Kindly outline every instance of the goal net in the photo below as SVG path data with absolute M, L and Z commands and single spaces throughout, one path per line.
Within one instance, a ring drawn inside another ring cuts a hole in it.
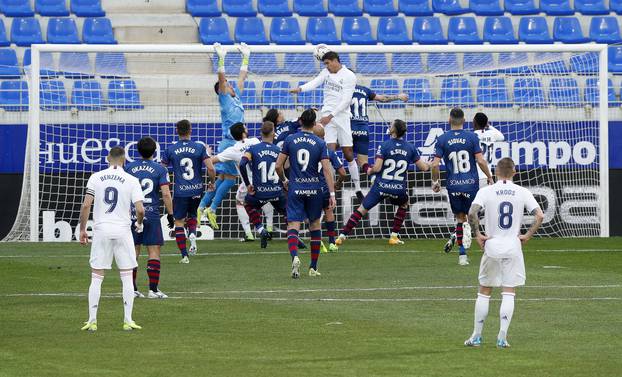
M 436 138 L 448 129 L 449 110 L 453 107 L 463 107 L 467 121 L 465 127 L 471 130 L 474 113 L 485 112 L 491 125 L 504 134 L 504 140 L 485 147 L 492 168 L 501 157 L 511 156 L 517 164 L 516 182 L 531 189 L 544 210 L 545 218 L 539 236 L 608 236 L 607 107 L 617 100 L 608 93 L 604 46 L 596 45 L 511 46 L 336 46 L 342 62 L 356 72 L 359 83 L 379 94 L 408 93 L 408 102 L 373 103 L 355 110 L 369 115 L 370 163 L 378 145 L 388 138 L 386 130 L 393 118 L 408 121 L 407 140 L 415 144 L 425 160 L 432 158 Z M 104 46 L 44 46 L 33 46 L 32 65 L 25 68 L 31 103 L 11 108 L 28 119 L 28 141 L 25 150 L 24 181 L 19 210 L 12 230 L 5 240 L 67 241 L 76 239 L 80 206 L 89 174 L 105 168 L 107 151 L 118 144 L 125 147 L 129 159 L 137 158 L 136 142 L 143 136 L 151 136 L 160 144 L 154 160 L 159 161 L 163 150 L 176 140 L 175 123 L 183 118 L 193 122 L 193 138 L 214 150 L 222 136 L 218 99 L 215 90 L 217 59 L 211 46 L 150 46 L 128 45 Z M 254 46 L 241 100 L 245 108 L 245 120 L 252 136 L 259 137 L 259 124 L 269 108 L 278 108 L 286 119 L 294 119 L 307 107 L 322 107 L 322 89 L 293 96 L 287 90 L 315 77 L 321 66 L 313 57 L 313 46 Z M 401 233 L 404 238 L 445 238 L 456 224 L 444 189 L 441 194 L 432 193 L 429 173 L 410 171 L 408 175 L 411 197 L 409 213 Z M 200 239 L 243 237 L 235 208 L 235 186 L 218 211 L 220 230 L 212 230 L 204 218 L 200 228 Z M 376 238 L 388 236 L 395 208 L 387 203 L 374 208 L 354 232 L 355 237 Z M 359 203 L 350 181 L 338 193 L 337 221 L 339 228 Z M 237 80 L 241 57 L 231 45 L 226 60 L 226 74 L 232 83 Z M 284 220 L 275 214 L 275 230 L 285 230 Z M 362 176 L 364 191 L 371 185 L 367 176 Z M 172 239 L 163 222 L 166 239 Z M 525 226 L 533 220 L 526 215 Z M 25 91 L 26 84 L 15 89 Z

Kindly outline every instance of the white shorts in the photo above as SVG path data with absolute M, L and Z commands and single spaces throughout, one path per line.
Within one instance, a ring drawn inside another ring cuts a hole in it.
M 488 181 L 486 177 L 479 179 L 479 188 L 481 189 L 488 186 Z
M 129 232 L 125 235 L 119 236 L 115 238 L 111 237 L 94 235 L 92 240 L 90 260 L 90 264 L 93 269 L 111 269 L 113 257 L 119 269 L 132 269 L 137 267 L 137 263 L 136 258 L 133 239 L 131 232 Z
M 329 124 L 325 126 L 325 134 L 324 141 L 328 144 L 338 143 L 340 147 L 353 147 L 353 141 L 351 128 L 350 121 L 350 115 L 347 113 L 341 113 L 333 118 Z M 329 114 L 324 114 L 321 116 L 325 116 Z
M 516 255 L 508 258 L 493 258 L 484 253 L 481 260 L 479 274 L 479 284 L 486 287 L 513 287 L 525 285 L 526 276 L 523 256 L 522 253 Z
M 238 186 L 238 188 L 236 194 L 236 200 L 239 202 L 243 203 L 245 202 L 245 198 L 247 194 L 247 188 L 243 182 L 241 182 Z

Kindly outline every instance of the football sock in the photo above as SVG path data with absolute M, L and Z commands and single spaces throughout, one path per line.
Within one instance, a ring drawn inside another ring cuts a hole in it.
M 91 275 L 91 281 L 88 292 L 89 318 L 88 322 L 96 322 L 97 318 L 98 305 L 101 293 L 101 286 L 104 280 L 104 276 L 93 273 Z
M 292 258 L 298 254 L 298 231 L 293 229 L 289 229 L 287 232 L 288 249 Z
M 136 281 L 138 268 L 137 267 L 133 269 L 133 276 L 132 274 L 133 279 L 133 283 L 134 291 L 138 291 L 138 286 L 137 288 Z
M 515 293 L 509 292 L 502 292 L 502 300 L 500 308 L 500 329 L 497 339 L 506 339 L 509 326 L 513 315 L 514 307 L 514 303 Z
M 149 289 L 154 292 L 157 292 L 159 283 L 160 275 L 160 259 L 149 259 L 147 265 L 147 272 L 149 279 Z
M 354 185 L 355 191 L 361 191 L 360 179 L 360 175 L 358 165 L 356 159 L 352 159 L 354 160 L 347 162 L 348 166 L 348 170 L 351 176 L 352 181 Z
M 250 226 L 249 215 L 248 215 L 244 206 L 239 204 L 236 204 L 236 210 L 238 215 L 238 219 L 246 235 L 252 235 L 251 227 Z
M 230 190 L 235 183 L 235 179 L 224 179 L 220 185 L 216 188 L 213 200 L 210 207 L 213 212 L 216 212 L 217 208 L 219 207 L 221 203 L 228 194 Z
M 257 232 L 261 232 L 263 228 L 261 221 L 261 216 L 257 210 L 257 209 L 252 206 L 248 204 L 247 203 L 244 207 L 247 214 L 249 218 L 251 224 L 253 224 Z
M 132 323 L 132 313 L 133 307 L 134 295 L 132 287 L 132 276 L 131 271 L 120 271 L 120 276 L 122 284 L 122 289 L 124 309 L 124 319 L 126 323 Z
M 310 232 L 311 242 L 310 240 L 311 248 L 311 258 L 310 267 L 317 271 L 317 264 L 320 252 L 321 240 L 321 230 L 312 230 Z
M 183 227 L 175 227 L 175 236 L 177 245 L 181 253 L 182 257 L 184 257 L 188 255 L 186 248 L 186 238 L 185 231 Z
M 267 203 L 269 204 L 264 205 L 263 210 L 264 216 L 265 214 L 266 224 L 269 230 L 273 228 L 274 220 L 274 208 L 271 203 Z
M 456 232 L 456 240 L 457 244 L 459 247 L 459 254 L 462 255 L 466 254 L 466 251 L 463 246 L 463 223 L 459 222 L 456 225 L 455 234 Z
M 197 225 L 197 219 L 193 218 L 190 218 L 186 221 L 188 229 L 188 234 L 194 234 L 196 237 Z
M 328 239 L 330 244 L 334 244 L 335 243 L 336 233 L 335 228 L 336 230 L 336 222 L 334 221 L 327 221 L 325 222 L 325 226 L 327 233 Z
M 400 207 L 399 206 L 395 214 L 392 229 L 392 233 L 399 233 L 407 213 L 407 209 Z
M 472 335 L 472 339 L 473 338 L 481 336 L 482 330 L 486 319 L 488 314 L 489 308 L 489 304 L 490 296 L 485 295 L 478 293 L 475 305 L 474 318 L 474 330 Z
M 364 216 L 357 210 L 355 210 L 350 217 L 343 229 L 341 230 L 341 234 L 348 235 L 352 230 L 352 229 L 356 227 L 362 218 Z
M 206 191 L 202 198 L 199 206 L 200 208 L 204 208 L 208 207 L 211 203 L 214 197 L 216 190 L 220 185 L 222 183 L 222 179 L 218 178 L 215 183 L 215 190 L 213 191 Z

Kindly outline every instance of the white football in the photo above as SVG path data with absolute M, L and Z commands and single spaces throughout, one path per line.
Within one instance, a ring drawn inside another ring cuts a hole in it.
M 316 46 L 314 53 L 315 58 L 319 61 L 321 61 L 323 56 L 327 53 L 331 51 L 330 50 L 326 45 L 322 44 Z

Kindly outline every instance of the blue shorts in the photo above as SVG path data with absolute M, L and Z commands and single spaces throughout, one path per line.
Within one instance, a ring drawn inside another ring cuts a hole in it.
M 351 126 L 353 141 L 353 148 L 354 152 L 358 155 L 362 155 L 369 156 L 369 129 L 368 124 L 361 124 L 354 122 Z
M 383 192 L 374 184 L 363 200 L 361 204 L 366 210 L 370 210 L 384 200 L 389 199 L 390 203 L 397 206 L 401 206 L 409 201 L 409 198 L 406 191 L 400 192 Z
M 199 206 L 201 200 L 201 196 L 196 196 L 194 197 L 173 197 L 173 206 L 174 218 L 177 220 L 183 220 L 187 218 L 197 218 L 197 210 Z
M 301 222 L 307 219 L 312 222 L 320 218 L 322 213 L 323 195 L 321 190 L 317 190 L 316 194 L 306 195 L 296 195 L 294 190 L 289 189 L 287 201 L 287 217 L 288 221 L 294 221 Z
M 140 233 L 136 233 L 135 228 L 135 222 L 132 223 L 132 232 L 134 243 L 134 245 L 138 245 L 153 246 L 157 245 L 161 246 L 164 244 L 162 228 L 161 223 L 159 218 L 145 218 L 143 222 L 143 231 Z
M 322 191 L 322 209 L 326 210 L 327 208 L 328 210 L 329 206 L 330 193 L 328 189 L 328 187 L 324 187 Z
M 238 174 L 238 170 L 235 161 L 228 161 L 226 162 L 219 162 L 215 164 L 215 169 L 217 174 L 225 174 L 237 176 Z M 219 142 L 217 150 L 219 154 L 229 147 L 235 145 L 236 141 L 231 139 L 225 138 Z
M 249 205 L 258 210 L 268 203 L 271 203 L 275 210 L 279 213 L 286 214 L 286 209 L 287 203 L 286 198 L 284 194 L 271 198 L 263 199 L 259 199 L 254 195 L 247 194 L 245 198 L 245 204 Z
M 477 193 L 477 190 L 473 191 L 464 192 L 456 191 L 448 191 L 449 200 L 451 208 L 453 214 L 457 214 L 461 213 L 468 214 L 472 203 Z

